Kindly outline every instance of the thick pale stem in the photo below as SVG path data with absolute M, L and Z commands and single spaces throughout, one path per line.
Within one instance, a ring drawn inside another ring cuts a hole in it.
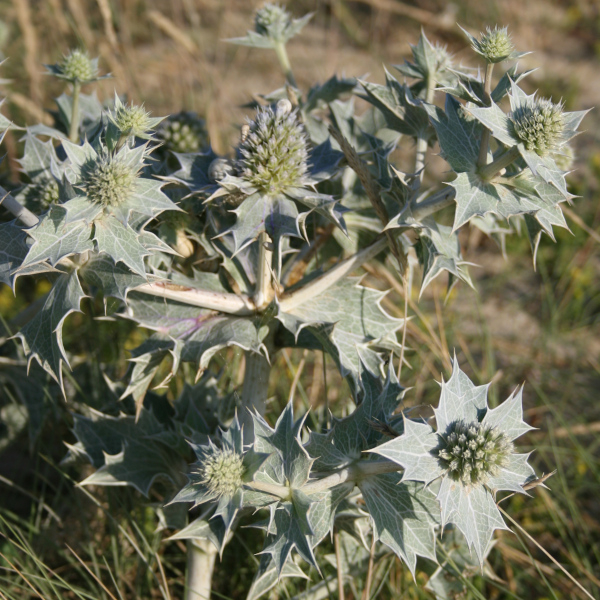
M 73 84 L 72 105 L 71 118 L 69 134 L 69 138 L 71 142 L 76 143 L 79 141 L 79 123 L 80 119 L 79 110 L 79 101 L 81 85 L 77 80 Z
M 419 173 L 418 180 L 418 187 L 423 180 L 425 160 L 428 146 L 428 140 L 424 131 L 417 137 L 416 148 L 415 167 L 414 172 Z M 434 95 L 435 81 L 433 77 L 429 76 L 427 79 L 427 88 L 425 100 L 428 103 L 432 103 Z
M 38 223 L 39 219 L 30 211 L 22 205 L 7 191 L 4 188 L 0 187 L 0 205 L 2 206 L 10 212 L 17 218 L 27 227 L 33 227 Z
M 279 43 L 274 46 L 274 49 L 281 67 L 288 83 L 293 87 L 296 88 L 297 86 L 291 67 L 286 48 L 284 43 Z
M 491 163 L 480 168 L 478 172 L 481 178 L 485 181 L 489 181 L 517 159 L 520 154 L 518 147 L 514 146 L 508 150 Z
M 490 136 L 490 130 L 485 127 L 483 128 L 477 164 L 481 167 L 487 165 L 488 152 Z M 488 63 L 486 69 L 484 84 L 484 99 L 487 105 L 491 105 L 491 94 L 492 76 L 494 65 L 494 63 Z
M 254 303 L 257 309 L 262 309 L 272 300 L 272 258 L 273 254 L 272 247 L 272 243 L 269 236 L 266 232 L 262 232 L 259 237 L 258 241 L 259 247 L 259 251 L 257 269 L 256 289 L 254 299 Z
M 184 600 L 207 600 L 210 598 L 212 583 L 212 575 L 217 554 L 217 550 L 209 540 L 194 540 L 190 539 L 187 543 L 187 555 L 186 586 L 184 594 Z
M 253 437 L 253 422 L 250 411 L 256 410 L 261 415 L 265 414 L 268 389 L 271 366 L 269 362 L 263 355 L 252 352 L 246 352 L 245 361 L 246 359 L 241 403 L 242 405 L 241 414 L 237 415 L 244 428 L 244 440 L 248 443 L 252 441 Z

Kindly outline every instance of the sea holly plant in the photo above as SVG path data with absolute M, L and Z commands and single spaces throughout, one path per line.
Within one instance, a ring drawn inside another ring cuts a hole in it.
M 371 577 L 374 557 L 393 552 L 415 577 L 422 563 L 429 563 L 430 589 L 443 598 L 442 570 L 455 577 L 482 571 L 496 529 L 508 528 L 497 506 L 505 493 L 523 493 L 537 482 L 527 454 L 518 452 L 518 438 L 530 430 L 523 420 L 521 388 L 494 409 L 487 404 L 488 385 L 476 386 L 455 361 L 431 420 L 416 417 L 412 392 L 398 380 L 410 351 L 408 303 L 417 270 L 421 276 L 420 295 L 439 277 L 447 277 L 449 290 L 459 281 L 474 287 L 458 236 L 460 229 L 475 226 L 491 236 L 526 230 L 535 253 L 542 234 L 567 225 L 560 204 L 572 200 L 565 178 L 573 156 L 571 142 L 585 112 L 566 113 L 562 104 L 523 91 L 526 74 L 513 64 L 494 82 L 494 67 L 520 58 L 505 28 L 490 29 L 479 37 L 467 35 L 476 60 L 483 59 L 486 73 L 456 64 L 446 48 L 431 43 L 423 33 L 412 51 L 412 60 L 384 73 L 384 84 L 335 76 L 304 91 L 295 82 L 285 45 L 311 18 L 294 19 L 282 6 L 268 4 L 257 11 L 253 32 L 232 42 L 276 50 L 287 85 L 256 98 L 231 152 L 220 156 L 212 149 L 203 119 L 180 108 L 164 120 L 118 94 L 104 102 L 79 90 L 99 78 L 98 62 L 76 49 L 48 70 L 73 88 L 57 100 L 56 126 L 36 125 L 22 129 L 3 121 L 23 142 L 21 185 L 3 193 L 0 232 L 0 281 L 12 287 L 23 277 L 43 279 L 46 292 L 11 323 L 1 341 L 12 360 L 0 366 L 0 380 L 24 400 L 39 433 L 42 417 L 29 396 L 47 375 L 75 413 L 67 462 L 89 461 L 96 470 L 82 484 L 131 486 L 158 505 L 161 524 L 173 531 L 170 539 L 189 541 L 186 599 L 209 596 L 215 555 L 222 552 L 239 527 L 257 527 L 262 545 L 259 567 L 247 597 L 260 598 L 286 577 L 327 576 L 326 549 L 331 537 L 344 547 L 345 569 Z M 270 374 L 279 356 L 291 348 L 334 361 L 343 382 L 344 406 L 300 412 L 292 393 L 279 415 L 268 407 Z M 116 328 L 118 319 L 133 328 L 129 370 L 115 358 L 92 365 L 79 355 L 68 315 L 83 311 L 78 323 L 101 313 Z M 362 268 L 394 278 L 406 297 L 407 311 L 392 315 L 382 305 L 386 293 L 361 278 Z M 414 164 L 404 173 L 391 161 L 402 136 L 414 147 Z M 427 167 L 431 149 L 448 163 L 442 182 L 436 182 Z M 77 361 L 73 385 L 63 383 L 63 370 Z M 356 115 L 356 97 L 368 102 L 368 110 Z M 83 381 L 100 381 L 86 396 Z M 444 552 L 448 536 L 458 549 Z

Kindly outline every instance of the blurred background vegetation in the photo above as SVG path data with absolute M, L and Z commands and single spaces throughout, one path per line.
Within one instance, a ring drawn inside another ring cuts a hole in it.
M 411 406 L 437 402 L 439 377 L 448 375 L 452 350 L 476 382 L 494 381 L 491 398 L 497 403 L 524 381 L 526 419 L 539 429 L 521 440 L 523 450 L 537 448 L 532 460 L 539 474 L 558 471 L 531 499 L 510 498 L 504 508 L 595 596 L 600 595 L 600 201 L 600 114 L 597 109 L 584 119 L 584 133 L 574 140 L 578 158 L 569 182 L 578 197 L 566 212 L 571 231 L 558 230 L 556 244 L 544 238 L 534 271 L 527 237 L 509 237 L 504 259 L 500 247 L 473 229 L 461 237 L 465 259 L 481 266 L 471 271 L 479 293 L 459 285 L 445 303 L 445 281 L 432 286 L 418 305 L 411 299 L 407 357 L 413 369 L 403 371 Z M 2 68 L 3 113 L 19 125 L 51 121 L 52 98 L 63 92 L 59 83 L 43 74 L 42 63 L 54 63 L 71 47 L 84 46 L 114 78 L 99 83 L 98 96 L 106 100 L 117 90 L 158 116 L 191 109 L 206 118 L 212 144 L 217 152 L 228 153 L 249 110 L 241 106 L 284 83 L 275 57 L 271 52 L 226 44 L 223 40 L 245 34 L 260 3 L 247 0 L 0 0 L 0 54 L 7 59 Z M 136 492 L 125 489 L 78 489 L 73 484 L 87 473 L 58 466 L 69 440 L 69 409 L 59 398 L 53 405 L 51 385 L 45 398 L 31 398 L 41 417 L 28 427 L 40 429 L 34 446 L 9 388 L 0 388 L 0 598 L 179 598 L 182 590 L 185 556 L 182 543 L 166 543 L 155 511 Z M 495 24 L 508 25 L 518 50 L 535 52 L 522 60 L 522 67 L 539 69 L 524 82 L 524 89 L 565 101 L 568 110 L 583 110 L 600 103 L 600 3 L 596 0 L 406 0 L 297 0 L 286 5 L 295 16 L 314 11 L 313 20 L 287 48 L 301 90 L 336 73 L 383 81 L 383 66 L 402 63 L 423 27 L 430 39 L 448 45 L 457 62 L 476 65 L 456 22 L 474 32 Z M 575 598 L 584 597 L 540 550 L 520 536 L 502 532 L 490 558 L 498 580 L 477 576 L 467 598 Z M 127 323 L 92 321 L 103 309 L 88 301 L 83 314 L 68 317 L 64 345 L 76 355 L 70 386 L 93 389 L 84 400 L 90 406 L 102 389 L 98 369 L 84 369 L 84 362 L 119 362 L 126 368 L 127 349 L 137 345 L 140 334 Z M 271 382 L 274 414 L 283 406 L 299 369 L 297 400 L 303 406 L 345 406 L 349 394 L 332 365 L 298 352 L 281 353 Z M 216 569 L 214 598 L 244 598 L 256 568 L 257 530 L 240 530 Z M 384 554 L 376 564 L 374 590 L 382 598 L 430 598 L 393 557 Z M 0 288 L 0 313 L 7 322 L 45 289 L 23 281 L 16 301 L 8 287 Z M 391 314 L 402 315 L 404 306 L 393 276 L 378 267 L 367 270 L 367 284 L 391 290 L 383 304 Z M 1 178 L 10 185 L 18 182 L 19 131 L 5 137 Z M 241 355 L 231 350 L 217 356 L 217 366 L 228 368 L 232 389 L 240 380 Z M 300 594 L 308 584 L 285 583 L 272 595 L 283 598 Z M 432 155 L 430 159 L 442 181 L 444 163 Z M 397 157 L 402 166 L 412 148 L 400 146 Z M 161 502 L 159 489 L 151 502 Z

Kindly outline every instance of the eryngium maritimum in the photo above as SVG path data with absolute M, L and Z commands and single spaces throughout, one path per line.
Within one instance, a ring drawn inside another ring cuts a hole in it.
M 205 122 L 199 116 L 192 112 L 185 111 L 172 115 L 164 120 L 157 132 L 157 139 L 161 141 L 167 149 L 177 153 L 193 153 L 198 152 L 209 145 L 208 135 Z
M 451 478 L 466 485 L 479 485 L 487 482 L 490 477 L 495 477 L 499 474 L 501 467 L 505 466 L 509 456 L 513 451 L 513 445 L 506 435 L 496 428 L 484 425 L 477 421 L 468 423 L 463 420 L 453 422 L 445 434 L 439 434 L 441 447 L 438 453 L 440 464 L 448 473 Z
M 114 117 L 114 121 L 120 132 L 140 137 L 147 132 L 151 127 L 150 113 L 146 112 L 143 107 L 134 105 L 128 106 L 124 105 L 120 105 L 117 109 Z
M 138 173 L 136 169 L 116 156 L 106 153 L 96 157 L 93 161 L 86 163 L 81 170 L 81 182 L 77 185 L 84 190 L 89 200 L 104 206 L 117 206 L 126 200 L 134 189 Z
M 563 141 L 564 122 L 562 105 L 554 103 L 547 99 L 528 98 L 526 102 L 522 104 L 513 111 L 510 117 L 514 133 L 523 143 L 527 150 L 534 151 L 541 156 L 556 151 Z
M 212 452 L 207 454 L 193 473 L 193 481 L 204 485 L 212 493 L 219 497 L 224 496 L 232 496 L 242 485 L 242 479 L 245 472 L 242 455 L 238 454 L 233 450 L 228 448 L 221 449 L 213 447 Z
M 255 30 L 258 34 L 270 37 L 274 39 L 282 38 L 286 28 L 290 25 L 291 19 L 290 14 L 282 7 L 276 4 L 267 3 L 255 13 Z
M 484 57 L 488 63 L 496 63 L 507 59 L 515 49 L 506 27 L 502 28 L 497 26 L 493 29 L 487 28 L 486 34 L 482 34 L 477 47 L 474 47 L 474 50 Z
M 281 100 L 274 111 L 271 107 L 259 108 L 255 120 L 250 122 L 250 133 L 240 147 L 241 161 L 241 177 L 251 185 L 267 193 L 274 194 L 282 192 L 289 188 L 303 185 L 303 178 L 307 170 L 308 149 L 306 136 L 302 124 L 298 121 L 296 112 L 291 110 L 291 104 L 286 100 Z
M 65 79 L 82 83 L 91 81 L 97 77 L 98 71 L 96 64 L 85 51 L 78 49 L 74 49 L 62 59 L 58 66 L 61 76 Z

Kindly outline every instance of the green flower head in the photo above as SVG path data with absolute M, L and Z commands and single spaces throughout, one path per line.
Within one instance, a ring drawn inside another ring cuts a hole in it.
M 185 111 L 172 115 L 164 120 L 157 132 L 157 139 L 161 141 L 166 149 L 176 153 L 195 153 L 200 151 L 209 145 L 209 140 L 205 122 L 196 113 Z
M 274 110 L 270 107 L 259 109 L 254 120 L 250 122 L 250 132 L 240 147 L 241 161 L 241 177 L 249 184 L 264 192 L 274 194 L 283 192 L 288 188 L 302 186 L 304 177 L 307 171 L 308 146 L 304 129 L 288 100 L 280 100 Z
M 84 190 L 89 200 L 104 207 L 114 207 L 118 206 L 128 199 L 134 189 L 138 174 L 138 169 L 129 164 L 118 156 L 105 152 L 84 164 L 81 169 L 81 180 L 78 186 Z
M 452 423 L 444 434 L 440 434 L 440 449 L 436 452 L 441 466 L 453 480 L 459 481 L 464 485 L 479 485 L 487 482 L 491 477 L 495 477 L 500 473 L 500 469 L 507 464 L 509 455 L 513 452 L 513 445 L 509 438 L 496 427 L 486 426 L 476 420 L 468 423 L 462 419 Z
M 74 49 L 64 56 L 61 62 L 56 65 L 59 77 L 74 82 L 85 83 L 90 82 L 96 79 L 98 75 L 97 59 L 91 59 L 86 51 L 79 49 Z
M 133 136 L 140 136 L 145 134 L 150 128 L 151 120 L 148 112 L 141 106 L 132 105 L 130 106 L 122 105 L 117 110 L 114 119 L 114 121 L 120 131 L 124 133 L 130 132 Z
M 492 29 L 487 28 L 486 33 L 481 35 L 478 45 L 472 47 L 476 52 L 485 58 L 488 63 L 497 63 L 507 59 L 514 52 L 515 48 L 506 27 L 501 28 L 497 26 Z
M 522 103 L 511 112 L 510 119 L 514 133 L 519 140 L 523 143 L 527 150 L 534 151 L 541 156 L 554 152 L 560 147 L 564 140 L 563 136 L 565 125 L 563 114 L 563 106 L 559 104 L 554 104 L 551 100 L 528 97 L 527 101 Z
M 192 481 L 201 484 L 207 488 L 207 490 L 217 497 L 226 496 L 231 496 L 243 485 L 243 477 L 245 473 L 245 468 L 242 455 L 237 453 L 232 448 L 219 448 L 212 446 L 201 461 L 192 472 Z
M 256 33 L 275 39 L 284 39 L 285 30 L 291 25 L 291 16 L 284 8 L 276 4 L 267 3 L 255 13 L 255 29 Z

